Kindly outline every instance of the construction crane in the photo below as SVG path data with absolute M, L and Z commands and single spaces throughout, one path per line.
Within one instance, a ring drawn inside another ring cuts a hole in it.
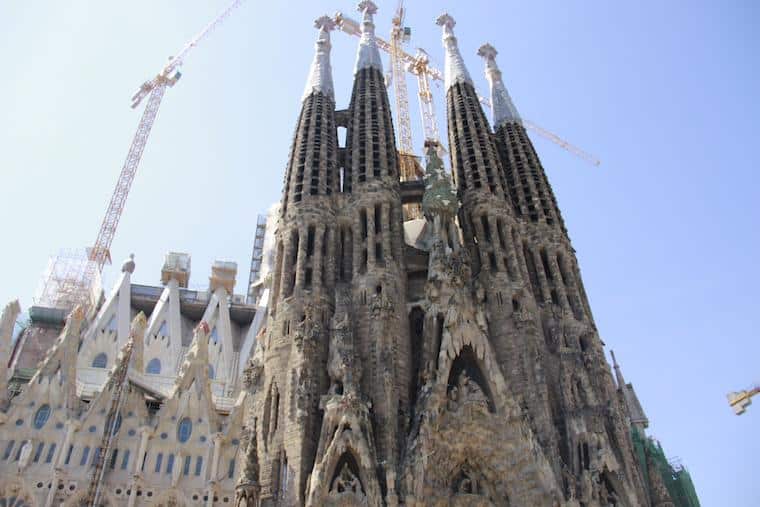
M 173 87 L 181 76 L 179 70 L 188 54 L 213 32 L 244 0 L 234 0 L 211 22 L 203 30 L 184 46 L 176 56 L 171 57 L 169 61 L 154 78 L 143 83 L 132 97 L 132 109 L 137 108 L 147 96 L 147 102 L 117 181 L 94 245 L 87 251 L 88 262 L 84 273 L 70 277 L 83 288 L 89 287 L 97 273 L 102 272 L 103 266 L 111 260 L 110 249 L 125 203 L 167 87 Z
M 406 72 L 401 55 L 403 51 L 402 44 L 409 41 L 411 33 L 410 28 L 403 25 L 405 14 L 403 1 L 399 1 L 397 9 L 392 21 L 390 49 L 391 74 L 396 105 L 397 119 L 396 123 L 399 135 L 399 156 L 401 168 L 400 172 L 402 180 L 411 180 L 421 178 L 423 173 L 419 163 L 414 155 L 406 78 Z
M 403 22 L 403 6 L 401 1 L 393 20 L 391 44 L 376 35 L 375 39 L 378 47 L 391 55 L 391 65 L 393 70 L 397 64 L 416 76 L 418 81 L 420 106 L 423 127 L 426 139 L 431 139 L 439 141 L 437 122 L 430 85 L 430 80 L 444 82 L 444 76 L 441 71 L 430 65 L 429 58 L 424 50 L 419 49 L 416 56 L 407 53 L 397 44 L 394 48 L 393 36 L 396 29 L 396 18 L 399 19 L 399 27 Z M 593 165 L 598 166 L 601 162 L 596 158 L 554 134 L 523 118 L 523 125 L 534 132 Z M 343 32 L 357 37 L 361 37 L 360 24 L 339 11 L 334 18 L 336 24 Z M 405 102 L 399 99 L 397 94 L 396 104 L 399 123 L 409 119 L 408 108 L 408 96 Z M 479 94 L 480 102 L 489 107 L 491 102 Z M 399 80 L 393 75 L 394 89 L 396 93 Z M 405 126 L 401 124 L 399 131 L 403 130 Z M 401 148 L 404 139 L 400 139 Z M 403 108 L 403 112 L 398 111 Z
M 751 398 L 760 393 L 760 386 L 756 386 L 750 389 L 737 392 L 730 392 L 727 396 L 729 404 L 737 415 L 743 414 L 751 403 Z
M 438 129 L 432 93 L 430 83 L 429 56 L 423 49 L 418 48 L 414 63 L 409 65 L 410 72 L 417 76 L 418 86 L 419 94 L 418 92 L 420 111 L 425 139 L 435 141 L 440 146 L 440 137 Z

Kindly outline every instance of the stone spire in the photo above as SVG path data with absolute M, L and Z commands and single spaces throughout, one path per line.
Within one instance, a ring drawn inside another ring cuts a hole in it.
M 459 82 L 473 83 L 460 52 L 458 47 L 458 43 L 453 31 L 456 22 L 448 13 L 444 13 L 437 18 L 436 23 L 443 28 L 443 41 L 445 49 L 445 88 L 447 91 L 450 87 Z
M 376 41 L 375 36 L 375 27 L 373 19 L 373 15 L 377 12 L 377 7 L 375 3 L 370 0 L 364 0 L 358 4 L 358 10 L 363 13 L 363 18 L 361 26 L 361 36 L 358 48 L 354 74 L 365 68 L 374 67 L 382 72 L 382 63 Z
M 334 90 L 330 57 L 331 44 L 329 32 L 335 29 L 335 22 L 328 16 L 322 16 L 314 21 L 314 26 L 320 31 L 315 45 L 316 51 L 307 80 L 302 100 L 304 100 L 313 93 L 321 93 L 334 101 Z
M 516 123 L 522 123 L 521 118 L 503 82 L 501 73 L 495 60 L 498 51 L 491 45 L 487 43 L 479 47 L 478 55 L 484 58 L 485 62 L 485 74 L 490 86 L 493 121 L 493 125 L 495 129 L 500 125 L 507 122 Z
M 614 351 L 610 350 L 611 357 L 613 361 L 613 366 L 615 373 L 616 380 L 618 385 L 618 388 L 623 389 L 626 385 L 621 369 L 619 365 L 616 360 L 616 357 Z
M 616 360 L 614 352 L 610 351 L 613 362 L 617 384 L 619 389 L 623 396 L 623 399 L 629 414 L 630 419 L 632 424 L 643 432 L 648 426 L 648 419 L 645 413 L 632 384 L 626 384 L 620 367 Z

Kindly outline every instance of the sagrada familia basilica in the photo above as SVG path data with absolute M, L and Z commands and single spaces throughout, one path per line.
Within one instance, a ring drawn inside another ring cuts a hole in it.
M 689 474 L 664 465 L 661 448 L 646 437 L 647 417 L 616 362 L 613 375 L 596 328 L 575 255 L 552 188 L 501 77 L 494 48 L 486 43 L 479 50 L 491 88 L 492 124 L 483 111 L 454 33 L 455 19 L 445 14 L 436 19 L 443 33 L 450 172 L 445 169 L 437 142 L 427 142 L 423 180 L 402 181 L 390 106 L 373 24 L 375 4 L 365 0 L 350 103 L 345 110 L 336 108 L 330 62 L 332 19 L 319 18 L 316 46 L 284 178 L 282 199 L 269 215 L 262 297 L 256 305 L 234 293 L 236 265 L 215 263 L 207 291 L 189 290 L 190 258 L 184 254 L 168 254 L 158 287 L 132 283 L 135 260 L 126 261 L 111 293 L 91 312 L 32 307 L 30 326 L 11 344 L 18 303 L 6 305 L 0 324 L 0 360 L 10 368 L 0 374 L 0 506 L 361 506 L 644 506 L 661 507 L 690 505 L 678 494 Z M 338 127 L 347 129 L 344 146 L 339 142 Z M 422 211 L 415 219 L 406 212 L 411 205 Z

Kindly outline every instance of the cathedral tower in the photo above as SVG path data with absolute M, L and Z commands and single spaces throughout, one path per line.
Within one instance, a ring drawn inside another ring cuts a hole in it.
M 259 387 L 265 394 L 261 399 L 255 426 L 257 430 L 262 497 L 278 499 L 286 504 L 304 502 L 300 496 L 311 468 L 317 444 L 315 436 L 319 431 L 319 394 L 327 388 L 327 376 L 322 366 L 326 360 L 328 339 L 326 325 L 333 307 L 335 229 L 331 226 L 336 220 L 333 196 L 338 191 L 337 162 L 337 134 L 335 122 L 335 105 L 330 60 L 330 32 L 334 27 L 332 20 L 325 16 L 314 22 L 319 31 L 314 58 L 306 85 L 286 174 L 276 237 L 276 252 L 269 321 L 263 360 L 265 384 Z
M 378 459 L 384 463 L 381 480 L 392 493 L 395 489 L 395 470 L 398 465 L 402 435 L 409 409 L 406 362 L 409 355 L 405 314 L 406 273 L 404 269 L 402 215 L 399 176 L 399 163 L 390 107 L 380 55 L 375 38 L 374 14 L 378 8 L 370 1 L 363 1 L 358 5 L 362 14 L 361 37 L 357 51 L 346 141 L 346 169 L 344 195 L 344 215 L 350 224 L 353 241 L 353 272 L 350 284 L 353 315 L 354 337 L 362 364 L 360 384 L 372 403 Z

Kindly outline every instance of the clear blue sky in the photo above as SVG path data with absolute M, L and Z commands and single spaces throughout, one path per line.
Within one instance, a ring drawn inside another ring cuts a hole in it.
M 740 418 L 731 413 L 724 394 L 760 382 L 758 326 L 758 224 L 760 189 L 758 184 L 760 3 L 749 1 L 712 2 L 503 2 L 409 1 L 412 48 L 423 45 L 440 64 L 443 56 L 434 17 L 446 9 L 456 18 L 460 44 L 478 88 L 487 89 L 476 49 L 487 40 L 497 47 L 505 81 L 522 115 L 598 156 L 604 164 L 596 169 L 540 138 L 533 137 L 566 219 L 602 338 L 617 354 L 651 420 L 650 434 L 659 438 L 670 456 L 679 456 L 690 469 L 704 506 L 760 506 L 760 436 L 760 400 Z M 0 301 L 18 297 L 27 308 L 48 256 L 61 247 L 83 247 L 93 241 L 140 113 L 129 109 L 129 96 L 226 4 L 226 0 L 133 0 L 129 2 L 0 2 L 3 120 L 0 129 L 0 210 L 4 243 L 0 266 Z M 136 253 L 136 281 L 156 284 L 165 251 L 190 251 L 194 270 L 191 283 L 204 285 L 213 259 L 234 260 L 240 265 L 239 289 L 243 292 L 256 216 L 277 200 L 315 36 L 311 21 L 321 13 L 354 12 L 353 2 L 247 2 L 216 34 L 188 58 L 181 82 L 168 92 L 131 193 L 112 250 L 117 265 L 108 269 L 109 280 L 128 253 Z M 333 60 L 338 108 L 347 106 L 356 41 L 334 34 Z M 395 0 L 381 3 L 377 31 L 386 35 Z M 412 103 L 412 117 L 418 130 L 417 105 Z M 416 84 L 408 81 L 413 98 Z

